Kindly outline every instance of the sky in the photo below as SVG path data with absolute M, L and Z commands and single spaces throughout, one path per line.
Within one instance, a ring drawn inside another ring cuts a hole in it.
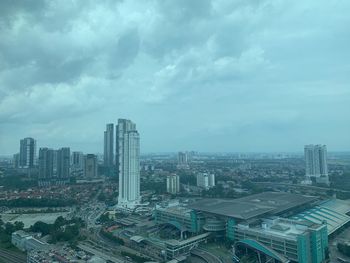
M 1 0 L 0 5 L 0 154 L 13 154 L 19 151 L 19 139 L 30 136 L 37 140 L 37 147 L 65 147 L 90 153 L 103 152 L 103 133 L 106 123 L 116 123 L 118 118 L 128 118 L 136 123 L 141 139 L 141 152 L 166 152 L 184 150 L 194 150 L 208 152 L 245 152 L 302 151 L 305 144 L 318 143 L 327 145 L 329 151 L 350 151 L 350 1 L 346 0 L 198 0 L 88 1 Z

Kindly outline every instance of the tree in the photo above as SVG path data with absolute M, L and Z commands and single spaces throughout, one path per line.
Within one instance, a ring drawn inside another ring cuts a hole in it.
M 350 246 L 346 244 L 340 243 L 337 244 L 337 249 L 342 253 L 347 256 L 350 256 Z
M 5 224 L 5 233 L 9 235 L 10 235 L 14 232 L 16 231 L 15 226 L 12 224 L 8 222 Z
M 23 230 L 24 226 L 24 223 L 20 221 L 15 221 L 14 226 L 14 227 L 16 231 L 19 230 Z

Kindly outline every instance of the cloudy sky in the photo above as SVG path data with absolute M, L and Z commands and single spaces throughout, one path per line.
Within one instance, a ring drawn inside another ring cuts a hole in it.
M 142 152 L 189 150 L 225 152 L 250 151 L 302 151 L 304 143 L 327 143 L 329 151 L 350 150 L 350 1 L 346 0 L 212 0 L 86 1 L 0 0 L 0 154 L 12 154 L 18 151 L 20 139 L 28 136 L 36 138 L 38 147 L 59 147 L 66 146 L 86 152 L 102 152 L 103 133 L 106 123 L 116 122 L 118 118 L 130 118 L 136 123 L 141 136 Z

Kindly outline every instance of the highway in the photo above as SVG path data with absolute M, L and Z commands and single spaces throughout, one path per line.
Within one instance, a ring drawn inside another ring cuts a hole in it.
M 13 263 L 26 263 L 26 256 L 24 255 L 20 255 L 20 254 L 8 251 L 9 250 L 0 249 L 0 259 L 3 261 L 0 261 L 0 262 Z

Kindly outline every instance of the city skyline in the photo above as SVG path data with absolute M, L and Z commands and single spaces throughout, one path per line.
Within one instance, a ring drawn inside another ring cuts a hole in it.
M 134 120 L 143 136 L 142 146 L 143 152 L 162 152 L 192 149 L 203 152 L 254 152 L 299 151 L 305 144 L 322 142 L 334 151 L 350 150 L 348 103 L 350 99 L 348 65 L 348 31 L 350 2 L 344 1 L 208 1 L 152 1 L 148 3 L 129 1 L 76 2 L 70 6 L 58 1 L 54 4 L 39 0 L 37 4 L 12 3 L 5 1 L 0 4 L 0 58 L 0 155 L 11 155 L 17 151 L 18 139 L 29 136 L 40 140 L 40 145 L 56 148 L 66 145 L 85 152 L 103 152 L 101 128 L 107 123 L 116 121 L 116 116 Z M 24 49 L 22 43 L 29 43 Z

